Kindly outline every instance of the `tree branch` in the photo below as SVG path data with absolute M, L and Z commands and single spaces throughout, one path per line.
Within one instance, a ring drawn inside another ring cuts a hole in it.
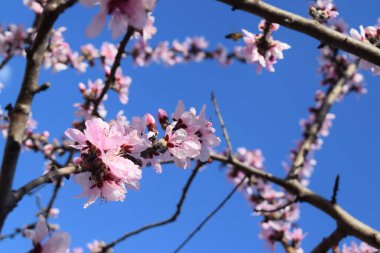
M 357 56 L 379 66 L 380 66 L 380 49 L 368 43 L 364 43 L 336 31 L 321 24 L 317 20 L 308 19 L 287 11 L 278 8 L 259 0 L 218 0 L 218 1 L 232 6 L 234 10 L 239 9 L 261 17 L 267 20 L 267 21 L 277 23 L 293 30 L 300 32 L 316 39 L 321 42 L 335 47 Z
M 325 198 L 315 193 L 296 180 L 292 180 L 282 179 L 271 174 L 247 165 L 235 159 L 231 160 L 225 156 L 217 154 L 212 154 L 210 158 L 221 162 L 224 164 L 229 164 L 234 166 L 248 175 L 252 175 L 261 178 L 265 179 L 282 187 L 289 192 L 298 197 L 299 201 L 307 202 L 308 203 L 325 213 L 335 220 L 340 227 L 349 235 L 351 235 L 359 239 L 376 248 L 380 248 L 380 232 L 370 227 L 354 217 L 337 204 L 333 204 Z
M 102 253 L 106 253 L 108 249 L 109 249 L 113 248 L 116 244 L 120 243 L 125 240 L 132 236 L 136 235 L 147 230 L 166 225 L 170 223 L 175 222 L 181 213 L 182 209 L 182 207 L 186 198 L 188 191 L 195 177 L 199 171 L 200 169 L 205 163 L 199 162 L 198 162 L 191 174 L 183 189 L 182 194 L 176 208 L 176 210 L 173 215 L 169 218 L 162 221 L 150 224 L 142 227 L 133 231 L 127 233 L 121 237 L 108 244 L 104 246 L 101 252 Z
M 122 40 L 120 41 L 118 50 L 113 63 L 110 73 L 107 77 L 106 79 L 105 86 L 102 91 L 98 98 L 94 101 L 94 105 L 93 112 L 92 114 L 98 116 L 98 114 L 97 110 L 103 99 L 113 83 L 115 82 L 115 77 L 116 71 L 120 65 L 122 56 L 124 54 L 125 48 L 127 45 L 135 30 L 134 28 L 129 26 L 127 31 Z
M 313 253 L 327 253 L 329 249 L 333 248 L 333 247 L 338 245 L 340 241 L 346 237 L 346 233 L 338 226 L 328 237 L 323 238 L 323 240 L 310 252 Z
M 13 180 L 17 164 L 21 149 L 22 141 L 27 122 L 31 109 L 31 105 L 33 100 L 34 92 L 38 87 L 38 82 L 41 66 L 48 41 L 49 34 L 53 25 L 61 13 L 67 8 L 73 5 L 78 0 L 70 0 L 65 2 L 59 1 L 50 1 L 45 8 L 38 26 L 37 27 L 36 37 L 32 44 L 30 49 L 27 50 L 26 55 L 27 60 L 26 67 L 22 84 L 16 103 L 10 114 L 10 121 L 6 143 L 1 167 L 0 182 L 0 233 L 3 225 L 9 211 L 8 202 L 11 195 Z
M 244 177 L 233 189 L 223 200 L 212 212 L 208 214 L 204 220 L 192 231 L 189 235 L 174 251 L 174 253 L 178 253 L 202 228 L 218 211 L 222 209 L 229 200 L 241 185 L 246 179 L 248 177 Z
M 232 159 L 234 157 L 230 138 L 228 133 L 222 116 L 220 110 L 214 93 L 212 93 L 211 96 L 212 101 L 215 109 L 216 115 L 217 113 L 218 120 L 222 129 L 222 132 L 227 145 L 228 152 L 228 156 Z
M 351 63 L 347 68 L 342 78 L 340 78 L 336 84 L 330 87 L 320 107 L 315 113 L 315 119 L 313 123 L 309 126 L 305 132 L 305 136 L 296 154 L 289 172 L 288 174 L 288 178 L 297 177 L 299 173 L 302 169 L 306 158 L 311 148 L 313 143 L 317 139 L 318 134 L 322 127 L 327 115 L 329 112 L 333 104 L 337 99 L 342 92 L 345 84 L 350 77 L 354 74 L 357 68 L 357 63 Z
M 9 203 L 6 208 L 6 212 L 10 212 L 25 195 L 32 190 L 46 183 L 49 183 L 59 179 L 65 176 L 68 176 L 72 174 L 76 174 L 84 172 L 82 168 L 81 167 L 77 167 L 73 165 L 69 165 L 69 166 L 54 170 L 51 171 L 33 180 L 16 190 L 12 193 L 12 198 L 10 198 Z

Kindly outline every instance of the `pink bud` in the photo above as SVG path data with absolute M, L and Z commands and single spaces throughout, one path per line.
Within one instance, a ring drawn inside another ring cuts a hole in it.
M 154 118 L 151 114 L 147 113 L 146 116 L 147 122 L 147 126 L 148 130 L 153 132 L 157 132 L 156 127 L 156 122 Z
M 159 109 L 158 112 L 158 118 L 161 126 L 164 131 L 165 131 L 167 126 L 170 125 L 169 119 L 165 110 L 161 109 Z

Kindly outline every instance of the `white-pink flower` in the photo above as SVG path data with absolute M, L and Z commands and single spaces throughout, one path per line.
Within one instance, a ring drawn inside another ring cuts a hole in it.
M 249 63 L 253 64 L 257 64 L 257 72 L 261 72 L 262 68 L 266 68 L 268 71 L 273 72 L 275 71 L 273 65 L 277 63 L 277 60 L 284 59 L 283 51 L 291 48 L 288 44 L 273 39 L 270 35 L 271 32 L 277 29 L 277 26 L 274 26 L 273 30 L 269 29 L 268 34 L 254 34 L 244 29 L 242 31 L 244 36 L 243 39 L 246 45 L 242 47 L 237 47 L 235 51 L 238 57 L 242 58 Z
M 45 241 L 48 234 L 48 229 L 45 217 L 40 215 L 37 223 L 34 230 L 26 229 L 24 232 L 25 236 L 31 239 L 33 243 L 34 249 L 32 249 L 37 251 L 35 252 L 46 253 L 66 253 L 68 252 L 71 239 L 68 233 L 62 232 L 53 233 L 51 237 Z
M 81 0 L 82 4 L 89 6 L 96 5 L 100 4 L 100 12 L 94 17 L 92 22 L 87 31 L 87 35 L 91 37 L 97 36 L 101 31 L 106 21 L 107 15 L 111 15 L 112 17 L 109 25 L 112 31 L 113 37 L 117 37 L 126 32 L 129 25 L 130 26 L 138 30 L 142 30 L 147 23 L 148 17 L 148 13 L 152 11 L 155 6 L 156 0 L 131 0 L 127 1 L 121 0 Z
M 81 158 L 79 163 L 86 172 L 76 175 L 75 181 L 82 186 L 83 190 L 82 196 L 88 196 L 88 199 L 84 207 L 87 207 L 100 197 L 108 201 L 124 201 L 126 190 L 125 186 L 136 189 L 139 189 L 139 181 L 142 176 L 141 170 L 132 157 L 134 153 L 140 152 L 146 148 L 145 140 L 135 131 L 127 132 L 125 127 L 122 122 L 118 122 L 110 126 L 110 125 L 99 118 L 85 121 L 86 127 L 83 133 L 76 129 L 69 129 L 65 132 L 68 137 L 78 143 L 71 146 L 81 150 Z

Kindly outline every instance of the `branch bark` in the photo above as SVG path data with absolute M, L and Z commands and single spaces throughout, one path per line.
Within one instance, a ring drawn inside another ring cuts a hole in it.
M 252 175 L 261 178 L 265 179 L 284 188 L 289 192 L 298 197 L 300 201 L 308 203 L 325 213 L 335 220 L 340 227 L 349 235 L 353 236 L 376 248 L 380 248 L 380 232 L 362 222 L 354 217 L 341 207 L 339 205 L 333 204 L 325 198 L 313 192 L 313 191 L 306 187 L 296 180 L 283 179 L 245 164 L 232 158 L 232 160 L 225 156 L 212 153 L 211 158 L 221 162 L 224 164 L 230 164 L 241 170 L 248 175 Z
M 76 0 L 71 0 L 65 2 L 59 1 L 50 1 L 45 8 L 40 21 L 37 27 L 36 37 L 31 46 L 26 53 L 27 63 L 21 88 L 15 105 L 10 114 L 10 123 L 1 167 L 0 182 L 0 233 L 9 210 L 7 207 L 11 192 L 14 176 L 21 149 L 23 135 L 25 130 L 28 118 L 31 110 L 31 106 L 35 92 L 38 87 L 38 82 L 41 66 L 43 59 L 44 53 L 46 49 L 50 32 L 59 15 L 78 1 Z
M 325 44 L 327 44 L 343 50 L 366 60 L 376 65 L 380 66 L 380 49 L 368 43 L 364 43 L 354 39 L 344 34 L 338 32 L 321 24 L 317 20 L 308 19 L 287 11 L 278 8 L 259 0 L 218 0 L 218 1 L 226 4 L 232 6 L 234 10 L 237 9 L 245 11 L 261 17 L 267 20 L 267 21 L 277 23 L 291 29 L 310 36 Z
M 310 252 L 313 253 L 327 253 L 329 249 L 333 248 L 333 247 L 338 245 L 340 241 L 346 237 L 346 235 L 344 231 L 338 226 L 336 230 L 335 230 L 327 237 L 323 238 L 323 240 Z

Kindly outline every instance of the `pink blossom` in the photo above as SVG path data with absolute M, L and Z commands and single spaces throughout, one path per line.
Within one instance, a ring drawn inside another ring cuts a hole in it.
M 6 57 L 9 55 L 20 55 L 25 56 L 25 53 L 24 48 L 28 40 L 31 36 L 32 32 L 31 30 L 25 30 L 23 26 L 18 26 L 14 24 L 12 24 L 7 27 L 8 28 L 0 27 L 0 54 L 2 57 Z
M 102 61 L 105 66 L 112 66 L 116 55 L 117 53 L 117 49 L 115 45 L 107 42 L 104 42 L 101 47 L 100 52 L 100 56 L 102 57 Z
M 253 64 L 257 64 L 257 71 L 260 72 L 262 68 L 266 68 L 269 72 L 274 72 L 275 70 L 273 66 L 279 59 L 283 59 L 283 50 L 287 50 L 291 47 L 287 44 L 273 39 L 267 34 L 254 34 L 243 29 L 244 38 L 243 38 L 246 45 L 243 47 L 237 47 L 236 52 L 237 56 L 245 59 L 249 63 Z
M 378 40 L 379 42 L 380 36 L 380 26 L 369 26 L 365 28 L 362 26 L 360 26 L 358 31 L 352 28 L 350 31 L 351 36 L 356 39 L 365 43 L 369 43 L 377 47 L 380 46 Z M 360 67 L 367 70 L 370 69 L 374 75 L 380 75 L 380 67 L 365 60 L 361 59 L 359 63 L 359 67 Z
M 112 88 L 116 91 L 118 92 L 120 101 L 123 104 L 127 104 L 128 100 L 129 88 L 131 84 L 132 81 L 131 77 L 123 75 L 121 67 L 120 67 L 116 70 L 115 77 L 115 81 Z
M 98 253 L 102 251 L 102 248 L 107 244 L 103 241 L 95 240 L 91 243 L 87 243 L 87 248 L 89 249 L 91 253 Z
M 85 121 L 86 127 L 83 133 L 76 129 L 69 129 L 65 132 L 68 137 L 78 143 L 71 146 L 81 150 L 81 159 L 80 164 L 87 172 L 76 175 L 75 181 L 82 186 L 83 190 L 82 196 L 88 196 L 88 199 L 84 207 L 87 207 L 100 197 L 108 201 L 124 201 L 126 190 L 125 185 L 135 189 L 139 189 L 139 181 L 142 175 L 140 168 L 131 160 L 131 155 L 136 152 L 140 152 L 145 149 L 145 142 L 136 131 L 127 132 L 121 121 L 110 126 L 111 125 L 98 118 Z
M 62 232 L 54 233 L 44 244 L 42 243 L 48 234 L 48 229 L 46 221 L 44 216 L 40 215 L 39 220 L 36 225 L 34 230 L 28 230 L 28 229 L 24 231 L 25 236 L 31 239 L 33 243 L 34 248 L 40 250 L 37 252 L 46 253 L 67 253 L 69 246 L 71 240 L 69 234 Z
M 82 3 L 88 6 L 100 4 L 100 12 L 94 17 L 92 22 L 87 31 L 87 35 L 91 37 L 97 36 L 101 31 L 106 21 L 107 14 L 112 16 L 109 25 L 112 31 L 112 34 L 114 38 L 119 36 L 127 31 L 128 25 L 138 30 L 142 30 L 147 23 L 148 17 L 148 13 L 152 11 L 155 5 L 156 0 L 132 0 L 128 1 L 118 0 L 81 0 Z
M 143 40 L 146 41 L 150 40 L 157 32 L 157 28 L 154 25 L 155 17 L 153 17 L 149 12 L 146 25 L 144 27 L 141 32 L 139 31 L 135 32 L 135 37 L 138 38 L 142 37 Z
M 32 0 L 23 0 L 24 5 L 28 7 L 35 12 L 35 13 L 40 14 L 43 12 L 43 9 L 47 2 L 47 0 L 38 0 L 40 1 Z

